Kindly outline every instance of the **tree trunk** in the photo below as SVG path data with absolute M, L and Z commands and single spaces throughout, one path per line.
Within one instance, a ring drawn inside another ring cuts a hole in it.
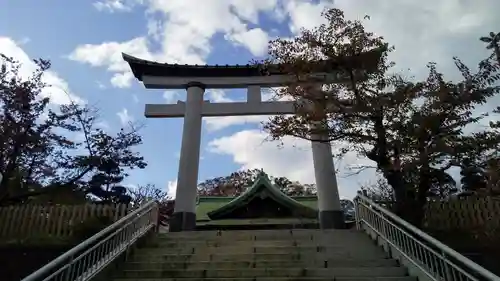
M 426 197 L 424 195 L 423 199 L 412 189 L 408 189 L 405 184 L 403 180 L 403 175 L 401 171 L 392 171 L 389 173 L 384 173 L 387 180 L 389 184 L 393 188 L 395 196 L 395 203 L 394 210 L 395 214 L 409 223 L 416 227 L 421 228 L 424 216 L 424 209 L 426 201 Z
M 401 167 L 400 168 L 399 150 L 393 147 L 394 151 L 394 162 L 389 157 L 389 148 L 387 142 L 387 136 L 383 121 L 383 111 L 381 111 L 372 118 L 377 136 L 376 143 L 371 151 L 367 155 L 368 158 L 376 162 L 379 169 L 381 170 L 389 185 L 393 188 L 396 199 L 396 203 L 394 211 L 400 217 L 415 226 L 420 228 L 423 218 L 423 208 L 419 202 L 412 189 L 407 187 Z
M 405 194 L 400 194 L 398 199 L 398 195 L 396 195 L 396 204 L 395 211 L 398 216 L 415 227 L 420 228 L 422 227 L 424 216 L 424 211 L 425 203 L 423 204 L 414 194 L 414 192 L 400 192 Z

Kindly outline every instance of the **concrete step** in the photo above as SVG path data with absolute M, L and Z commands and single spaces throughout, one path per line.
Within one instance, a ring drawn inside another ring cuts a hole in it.
M 220 233 L 231 233 L 236 235 L 246 233 L 307 233 L 328 232 L 337 232 L 354 231 L 358 230 L 350 230 L 352 229 L 344 230 L 345 229 L 339 230 L 334 230 L 326 229 L 328 230 L 314 229 L 258 229 L 256 230 L 221 230 L 195 231 L 172 232 L 169 234 L 180 236 L 184 236 L 197 235 L 204 236 L 217 235 Z
M 220 253 L 222 252 L 214 253 L 181 254 L 164 251 L 155 252 L 151 251 L 137 252 L 133 257 L 134 261 L 156 262 L 171 261 L 183 262 L 184 261 L 213 261 L 237 261 L 260 260 L 304 260 L 311 259 L 318 260 L 341 259 L 386 259 L 390 256 L 381 250 L 376 252 L 371 251 L 367 252 L 360 251 L 354 252 L 347 249 L 346 250 L 329 253 L 316 252 L 302 253 Z
M 378 258 L 384 258 L 389 256 L 382 249 L 375 247 L 366 248 L 364 247 L 310 247 L 269 247 L 247 248 L 225 247 L 223 248 L 218 248 L 196 249 L 198 248 L 184 249 L 180 248 L 176 250 L 170 249 L 155 248 L 149 249 L 139 249 L 137 252 L 137 256 L 155 256 L 172 255 L 177 256 L 188 255 L 195 259 L 198 258 L 205 258 L 221 256 L 225 255 L 230 256 L 236 256 L 241 255 L 254 259 L 258 255 L 268 254 L 269 255 L 282 255 L 308 257 L 313 257 L 318 255 L 332 258 L 341 257 L 355 257 Z
M 127 269 L 121 272 L 117 277 L 134 278 L 142 278 L 146 279 L 151 278 L 223 278 L 246 277 L 336 277 L 402 277 L 407 275 L 406 269 L 399 267 L 372 267 L 370 268 L 352 267 L 340 268 L 329 268 L 325 269 L 311 268 L 271 268 L 263 269 L 257 268 L 253 269 L 227 269 L 205 270 L 194 270 L 190 269 L 186 270 L 131 270 Z
M 208 270 L 223 269 L 235 269 L 239 268 L 243 269 L 256 268 L 299 268 L 303 267 L 312 268 L 327 268 L 350 267 L 394 267 L 398 266 L 397 261 L 392 259 L 358 260 L 338 259 L 322 260 L 309 259 L 305 260 L 298 260 L 294 261 L 288 260 L 258 260 L 236 261 L 226 261 L 218 262 L 204 261 L 194 262 L 190 261 L 182 262 L 143 262 L 145 261 L 128 262 L 125 267 L 132 270 L 155 270 L 178 269 L 204 269 Z
M 198 246 L 187 245 L 184 247 L 180 246 L 172 247 L 153 247 L 149 246 L 143 247 L 137 250 L 138 254 L 150 253 L 157 254 L 213 254 L 224 253 L 243 254 L 266 253 L 309 253 L 313 252 L 318 253 L 350 252 L 355 253 L 379 253 L 383 252 L 381 248 L 373 244 L 367 243 L 327 245 L 309 244 L 304 244 L 295 246 L 283 244 L 281 245 L 274 245 L 270 244 L 266 245 L 241 244 L 237 243 L 229 245 L 209 246 L 198 245 Z
M 302 254 L 325 253 L 329 253 L 333 254 L 338 253 L 367 254 L 374 254 L 379 257 L 383 250 L 370 241 L 360 241 L 357 243 L 342 243 L 320 244 L 304 242 L 290 243 L 281 242 L 277 243 L 270 242 L 260 243 L 244 243 L 238 242 L 227 244 L 226 243 L 206 245 L 201 244 L 187 244 L 183 246 L 181 243 L 174 243 L 167 246 L 150 245 L 137 250 L 139 255 L 145 253 L 154 254 L 190 254 L 194 255 L 201 254 L 218 254 L 222 253 L 243 254 L 266 253 L 289 254 L 301 253 Z
M 186 237 L 182 238 L 178 237 L 159 237 L 153 240 L 151 240 L 149 244 L 154 245 L 159 245 L 175 243 L 202 244 L 232 243 L 261 242 L 266 242 L 270 243 L 280 241 L 292 243 L 295 241 L 301 241 L 305 242 L 308 241 L 312 243 L 337 243 L 341 241 L 351 243 L 355 243 L 358 241 L 373 241 L 367 236 L 353 235 L 349 237 L 341 237 L 334 235 L 329 236 L 323 235 L 286 236 L 254 236 L 250 235 L 244 236 L 233 236 L 225 235 L 227 236 L 209 237 L 205 238 L 199 237 Z
M 176 236 L 183 237 L 193 236 L 204 237 L 213 237 L 227 234 L 239 236 L 240 235 L 250 234 L 255 235 L 298 235 L 319 234 L 334 233 L 338 234 L 347 233 L 360 233 L 360 231 L 356 229 L 262 229 L 260 230 L 223 230 L 197 231 L 175 232 L 171 232 L 163 234 L 164 235 Z
M 143 248 L 138 250 L 137 254 L 182 254 L 201 255 L 224 254 L 230 253 L 233 254 L 294 254 L 313 255 L 319 253 L 337 255 L 341 253 L 345 253 L 367 255 L 383 255 L 385 254 L 382 249 L 374 245 L 369 246 L 350 244 L 352 245 L 334 246 L 295 246 L 297 247 L 281 246 L 255 247 L 248 246 L 244 247 L 233 246 L 215 247 L 201 247 L 183 248 L 179 247 L 175 248 Z
M 240 240 L 269 240 L 304 239 L 312 240 L 325 238 L 336 239 L 349 239 L 353 237 L 361 237 L 366 238 L 366 235 L 356 230 L 254 230 L 250 231 L 203 231 L 168 233 L 160 234 L 158 238 L 161 239 L 188 240 L 199 240 L 203 241 L 224 240 L 230 237 L 233 241 Z
M 199 281 L 203 280 L 234 281 L 296 281 L 300 280 L 333 281 L 416 281 L 416 278 L 408 277 L 406 268 L 399 266 L 397 261 L 392 259 L 365 234 L 357 231 L 348 230 L 256 230 L 254 231 L 224 231 L 188 232 L 161 234 L 144 248 L 137 249 L 131 259 L 123 267 L 123 271 L 117 275 L 115 281 Z
M 344 245 L 347 243 L 364 243 L 370 245 L 376 244 L 367 236 L 363 237 L 350 237 L 350 239 L 331 239 L 327 238 L 323 239 L 301 239 L 297 238 L 293 239 L 282 239 L 260 240 L 231 240 L 227 239 L 199 240 L 195 240 L 165 239 L 157 239 L 148 243 L 148 247 L 166 247 L 170 248 L 181 247 L 217 247 L 227 245 L 244 246 L 248 245 L 257 246 L 298 246 L 303 245 L 307 246 L 314 245 L 314 246 L 321 245 Z
M 123 278 L 113 279 L 113 281 L 417 281 L 417 278 L 408 276 L 402 277 L 333 277 L 329 278 L 319 277 L 304 277 L 300 278 L 300 280 L 295 277 L 259 277 L 255 278 L 251 277 L 247 278 L 241 278 L 237 277 L 233 278 L 202 278 L 204 279 L 196 278 L 147 278 L 149 279 L 141 278 Z

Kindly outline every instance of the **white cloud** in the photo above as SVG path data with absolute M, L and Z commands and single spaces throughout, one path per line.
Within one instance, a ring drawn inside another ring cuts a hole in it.
M 208 144 L 208 150 L 213 153 L 223 154 L 232 156 L 235 163 L 241 165 L 241 169 L 246 169 L 263 168 L 267 173 L 277 176 L 284 176 L 293 181 L 298 181 L 302 183 L 315 183 L 312 161 L 311 143 L 305 140 L 289 137 L 284 138 L 282 148 L 278 148 L 278 142 L 273 142 L 267 141 L 267 134 L 254 130 L 244 130 L 236 133 L 232 135 L 213 140 Z M 346 177 L 353 172 L 347 168 L 357 165 L 369 165 L 371 162 L 367 160 L 359 160 L 355 153 L 349 153 L 342 159 L 335 161 L 338 172 L 337 176 L 339 185 L 339 190 L 341 197 L 351 198 L 354 197 L 360 185 L 368 183 L 373 177 L 375 171 L 367 170 L 355 176 Z
M 168 196 L 171 198 L 175 199 L 176 192 L 177 186 L 177 180 L 173 180 L 175 181 L 168 181 L 167 184 L 167 188 L 166 186 Z
M 457 56 L 472 64 L 476 63 L 485 56 L 484 45 L 477 39 L 500 25 L 500 19 L 496 11 L 500 10 L 500 2 L 493 0 L 484 0 L 478 1 L 468 0 L 464 1 L 448 0 L 437 1 L 426 0 L 417 2 L 409 0 L 396 1 L 384 0 L 377 1 L 363 0 L 336 0 L 335 5 L 345 11 L 347 17 L 361 19 L 365 14 L 369 14 L 372 18 L 365 23 L 368 29 L 384 37 L 387 41 L 395 46 L 396 50 L 392 55 L 392 59 L 398 63 L 398 69 L 411 68 L 411 73 L 420 78 L 426 73 L 425 64 L 430 61 L 438 62 L 440 70 L 449 75 L 457 75 L 452 59 L 453 56 Z
M 232 126 L 239 125 L 260 123 L 266 120 L 268 120 L 268 116 L 231 116 L 227 117 L 204 117 L 203 121 L 206 125 L 206 129 L 211 132 L 218 131 L 226 128 Z M 236 100 L 229 98 L 223 90 L 215 89 L 208 89 L 206 93 L 206 97 L 212 102 L 219 103 L 228 103 L 236 101 Z
M 246 47 L 254 56 L 264 56 L 267 54 L 268 48 L 269 35 L 265 31 L 260 28 L 252 28 L 254 29 L 242 31 L 244 32 L 231 34 L 225 37 L 241 45 Z
M 211 132 L 218 131 L 232 126 L 250 124 L 259 124 L 268 120 L 271 116 L 266 116 L 250 115 L 248 116 L 239 116 L 217 117 L 206 117 L 203 119 L 206 125 L 207 130 Z M 217 89 L 213 89 L 211 90 L 207 90 L 207 96 L 211 102 L 233 102 L 237 100 L 229 98 L 224 91 Z M 263 101 L 268 101 L 274 98 L 275 93 L 273 89 L 269 89 L 263 88 L 261 91 Z M 288 100 L 284 97 L 278 100 Z
M 133 116 L 131 116 L 126 108 L 123 108 L 122 111 L 118 112 L 117 115 L 119 118 L 122 125 L 126 125 L 134 121 L 134 120 Z
M 262 11 L 267 12 L 273 11 L 277 6 L 280 2 L 277 0 L 250 0 L 252 1 L 244 0 L 230 0 L 225 3 L 231 5 L 237 15 L 241 18 L 254 24 L 258 24 L 258 13 Z
M 375 2 L 368 0 L 326 0 L 318 1 L 294 0 L 283 1 L 251 0 L 208 0 L 204 1 L 192 0 L 107 0 L 94 4 L 102 10 L 129 10 L 137 5 L 145 5 L 147 9 L 147 25 L 149 38 L 160 41 L 161 49 L 155 53 L 151 52 L 148 46 L 146 37 L 140 37 L 124 42 L 106 42 L 94 45 L 82 45 L 77 47 L 70 58 L 96 66 L 104 66 L 117 75 L 113 76 L 113 84 L 118 87 L 130 87 L 131 75 L 123 75 L 129 71 L 120 56 L 121 50 L 146 59 L 178 63 L 204 64 L 211 50 L 210 41 L 216 33 L 223 33 L 226 39 L 245 46 L 255 55 L 263 54 L 266 46 L 267 31 L 259 27 L 250 29 L 246 23 L 258 24 L 259 14 L 264 12 L 277 20 L 288 19 L 288 24 L 292 32 L 296 33 L 302 28 L 311 28 L 325 21 L 319 15 L 325 8 L 334 6 L 343 9 L 349 18 L 361 18 L 367 13 L 373 19 L 366 24 L 368 28 L 383 36 L 392 44 L 396 45 L 397 49 L 392 58 L 398 62 L 400 70 L 411 67 L 418 72 L 424 73 L 426 61 L 437 61 L 447 68 L 452 67 L 451 55 L 457 55 L 477 58 L 479 54 L 469 54 L 470 48 L 481 48 L 477 38 L 480 33 L 490 32 L 491 27 L 500 25 L 496 12 L 500 7 L 500 2 L 493 0 L 471 1 L 442 0 L 438 3 L 428 0 L 416 2 L 409 0 L 398 1 L 382 0 Z
M 333 1 L 319 1 L 319 3 L 313 3 L 312 1 L 298 0 L 293 0 L 284 2 L 283 8 L 285 12 L 290 18 L 289 24 L 290 30 L 294 33 L 298 33 L 301 28 L 311 29 L 325 22 L 324 18 L 320 16 L 321 12 L 328 7 L 333 7 Z
M 86 102 L 83 99 L 70 91 L 68 83 L 55 72 L 49 70 L 44 73 L 42 80 L 50 86 L 42 90 L 42 96 L 50 98 L 51 103 L 58 104 L 67 104 L 72 101 L 81 104 Z M 16 60 L 20 62 L 22 66 L 19 73 L 22 77 L 27 79 L 37 67 L 31 59 L 15 41 L 7 37 L 0 37 L 0 53 L 8 57 L 12 57 Z
M 135 1 L 120 0 L 106 0 L 102 1 L 98 1 L 93 3 L 93 5 L 96 9 L 100 11 L 115 12 L 127 12 L 131 11 L 135 3 Z
M 131 83 L 134 77 L 133 77 L 132 73 L 128 72 L 124 73 L 118 73 L 114 74 L 110 81 L 112 85 L 118 88 L 127 88 L 131 86 Z
M 121 52 L 135 53 L 141 56 L 151 57 L 148 51 L 147 39 L 143 37 L 138 37 L 123 43 L 111 42 L 105 42 L 99 45 L 84 44 L 77 47 L 69 56 L 70 59 L 78 61 L 83 61 L 93 66 L 99 66 L 97 67 L 107 66 L 109 71 L 123 71 L 128 70 L 128 64 L 123 60 Z
M 258 24 L 259 14 L 264 13 L 272 15 L 278 7 L 279 0 L 207 0 L 203 1 L 193 0 L 131 0 L 127 1 L 109 0 L 95 3 L 95 7 L 102 11 L 128 11 L 136 5 L 146 5 L 148 38 L 160 42 L 161 48 L 158 52 L 153 52 L 148 48 L 147 37 L 140 37 L 124 42 L 104 42 L 100 44 L 88 44 L 79 46 L 68 56 L 73 60 L 99 67 L 105 67 L 114 74 L 112 84 L 117 87 L 130 87 L 131 76 L 122 76 L 130 71 L 121 58 L 120 52 L 125 52 L 141 58 L 172 63 L 205 64 L 207 57 L 212 50 L 210 42 L 214 35 L 221 33 L 228 40 L 245 47 L 254 55 L 263 55 L 267 49 L 268 32 L 260 28 L 249 28 L 247 23 Z
M 179 100 L 184 101 L 185 101 L 185 93 L 183 96 L 179 91 L 175 90 L 165 90 L 163 94 L 163 98 L 164 98 L 167 104 L 176 104 Z
M 206 125 L 206 129 L 211 132 L 218 131 L 226 128 L 232 126 L 239 125 L 260 123 L 264 121 L 268 120 L 269 116 L 232 116 L 228 117 L 204 117 L 203 121 Z M 205 96 L 205 98 L 215 103 L 229 103 L 237 100 L 229 98 L 223 90 L 217 89 L 207 89 Z M 168 90 L 164 92 L 163 97 L 168 104 L 177 103 L 178 100 L 185 101 L 185 94 L 182 96 L 182 92 L 173 90 Z M 266 94 L 262 96 L 267 99 L 270 95 Z
M 220 103 L 230 102 L 234 102 L 235 100 L 228 97 L 226 95 L 225 91 L 218 89 L 207 89 L 205 95 L 211 102 Z
M 256 1 L 238 0 L 208 0 L 204 1 L 190 0 L 150 0 L 148 10 L 159 13 L 164 16 L 163 35 L 163 52 L 169 60 L 180 61 L 184 63 L 195 62 L 204 63 L 207 56 L 211 50 L 210 39 L 219 32 L 223 34 L 243 33 L 249 30 L 245 22 L 258 23 L 258 12 L 271 12 L 277 1 L 266 1 L 260 0 Z
M 97 67 L 106 67 L 108 71 L 113 73 L 110 83 L 114 86 L 120 88 L 125 88 L 130 86 L 134 78 L 127 63 L 122 59 L 122 52 L 130 54 L 148 60 L 154 60 L 155 55 L 150 53 L 148 47 L 148 40 L 144 37 L 138 37 L 122 43 L 114 42 L 107 42 L 97 45 L 86 44 L 78 46 L 68 57 L 69 59 L 89 64 L 90 66 Z
M 268 120 L 269 116 L 231 116 L 227 117 L 204 117 L 203 121 L 204 121 L 207 126 L 207 130 L 211 132 L 218 131 L 232 126 L 250 124 L 254 124 L 263 122 Z

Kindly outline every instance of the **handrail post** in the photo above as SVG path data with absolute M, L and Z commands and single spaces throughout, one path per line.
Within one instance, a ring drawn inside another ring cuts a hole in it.
M 155 225 L 155 229 L 154 229 L 157 234 L 159 231 L 160 226 L 159 222 L 160 218 L 159 205 L 155 206 L 150 215 L 150 219 L 153 224 Z
M 71 255 L 68 260 L 68 265 L 67 270 L 65 276 L 66 276 L 64 280 L 73 280 L 71 279 L 72 267 L 72 263 L 74 260 L 74 255 Z
M 146 230 L 152 229 L 154 225 L 149 219 L 148 215 L 157 207 L 157 201 L 150 201 L 127 214 L 113 223 L 45 265 L 36 271 L 25 277 L 22 281 L 60 281 L 58 280 L 71 281 L 75 280 L 84 281 L 88 281 L 120 254 L 122 253 L 140 237 L 144 235 Z M 111 242 L 120 239 L 123 244 Z
M 133 229 L 134 225 L 132 224 L 124 228 L 125 236 L 125 241 L 128 241 L 132 235 L 132 233 L 131 229 Z M 128 261 L 130 253 L 130 245 L 127 244 L 124 251 L 124 260 L 127 261 Z
M 359 197 L 355 197 L 353 201 L 354 201 L 355 211 L 355 216 L 356 228 L 357 230 L 361 230 L 360 210 L 359 201 Z M 358 193 L 359 195 L 359 190 Z
M 446 255 L 443 250 L 441 253 L 443 258 L 443 265 L 444 267 L 443 272 L 445 276 L 442 276 L 446 279 L 444 280 L 453 280 L 453 274 L 447 261 L 447 255 Z
M 490 281 L 500 281 L 499 277 L 482 267 L 472 261 L 404 220 L 366 196 L 359 191 L 355 201 L 357 227 L 363 228 L 371 236 L 371 232 L 373 232 L 387 243 L 391 245 L 390 251 L 395 250 L 400 253 L 399 257 L 412 265 L 413 270 L 427 277 L 423 280 L 448 281 L 460 280 L 469 281 L 487 280 Z

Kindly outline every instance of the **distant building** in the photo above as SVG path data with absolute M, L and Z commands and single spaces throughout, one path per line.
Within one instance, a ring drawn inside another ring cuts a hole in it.
M 213 229 L 264 228 L 272 226 L 274 228 L 286 228 L 292 226 L 303 228 L 316 228 L 318 224 L 317 198 L 316 195 L 306 196 L 288 196 L 280 190 L 277 186 L 273 185 L 266 175 L 262 173 L 256 180 L 253 185 L 244 192 L 238 196 L 232 196 L 230 187 L 225 191 L 223 196 L 200 196 L 196 207 L 197 229 L 204 230 Z M 354 220 L 354 203 L 349 200 L 342 200 L 341 203 L 344 210 L 346 222 Z

